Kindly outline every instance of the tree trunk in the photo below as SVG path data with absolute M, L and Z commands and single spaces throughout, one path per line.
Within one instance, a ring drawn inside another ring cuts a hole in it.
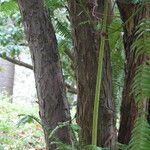
M 141 4 L 137 4 L 137 5 L 129 3 L 124 2 L 124 0 L 118 0 L 118 5 L 120 13 L 123 23 L 125 23 L 124 28 L 124 33 L 123 37 L 125 52 L 126 57 L 125 72 L 125 80 L 124 84 L 122 100 L 121 111 L 121 117 L 120 126 L 119 130 L 118 141 L 123 144 L 128 144 L 130 140 L 131 136 L 131 132 L 133 128 L 135 119 L 137 115 L 137 107 L 135 103 L 134 95 L 130 93 L 132 89 L 131 89 L 133 81 L 134 75 L 135 77 L 135 72 L 138 66 L 145 62 L 145 56 L 143 55 L 139 57 L 137 62 L 135 62 L 135 54 L 131 49 L 131 45 L 133 44 L 135 37 L 136 39 L 135 33 L 137 24 L 138 26 L 139 21 L 146 17 L 148 15 L 150 15 L 148 12 L 150 8 L 145 4 L 144 5 L 142 9 L 141 8 Z
M 14 78 L 15 68 L 14 64 L 11 63 L 1 58 L 0 59 L 0 66 L 2 69 L 0 72 L 0 93 L 6 92 L 6 94 L 11 95 L 9 96 L 13 95 Z
M 49 137 L 49 133 L 57 126 L 59 122 L 65 122 L 70 120 L 70 115 L 67 101 L 65 93 L 65 88 L 62 73 L 59 57 L 56 38 L 54 31 L 50 18 L 47 13 L 43 0 L 18 0 L 19 5 L 21 13 L 23 18 L 23 22 L 27 39 L 29 45 L 33 63 L 35 79 L 38 99 L 39 101 L 39 113 L 42 121 L 46 144 L 46 149 L 51 150 L 55 149 L 55 145 L 52 145 L 52 141 Z M 70 144 L 70 136 L 69 129 L 66 127 L 59 129 L 55 135 L 55 137 L 65 143 Z
M 74 43 L 75 50 L 76 64 L 76 71 L 78 91 L 77 104 L 77 121 L 81 128 L 80 141 L 84 144 L 91 144 L 92 132 L 92 127 L 93 109 L 95 94 L 96 79 L 98 63 L 98 55 L 100 43 L 100 34 L 98 30 L 96 32 L 95 28 L 98 23 L 102 17 L 103 8 L 104 2 L 103 0 L 99 0 L 97 5 L 91 1 L 81 0 L 83 1 L 70 0 L 69 3 L 70 11 L 70 15 L 72 26 L 72 31 Z M 98 145 L 104 147 L 110 147 L 112 150 L 115 149 L 115 142 L 116 138 L 115 129 L 115 123 L 114 102 L 112 99 L 112 79 L 111 75 L 110 56 L 110 49 L 109 44 L 107 41 L 105 45 L 105 50 L 103 70 L 103 75 L 101 95 L 100 113 L 98 129 Z

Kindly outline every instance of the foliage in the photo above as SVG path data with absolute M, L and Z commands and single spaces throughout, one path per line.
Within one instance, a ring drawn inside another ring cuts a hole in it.
M 150 71 L 149 60 L 147 59 L 150 55 L 150 45 L 149 41 L 150 37 L 150 20 L 146 19 L 145 19 L 141 21 L 137 27 L 137 32 L 135 33 L 136 37 L 135 41 L 132 46 L 132 51 L 134 51 L 135 55 L 135 62 L 137 62 L 139 58 L 144 57 L 146 58 L 143 62 L 137 69 L 136 73 L 132 87 L 133 92 L 135 96 L 136 102 L 138 103 L 146 98 L 150 97 L 149 85 L 150 81 Z
M 21 50 L 24 49 L 26 43 L 25 43 L 23 30 L 21 22 L 21 18 L 18 10 L 14 11 L 11 11 L 10 15 L 2 11 L 1 13 L 0 11 L 0 41 L 1 55 L 3 52 L 5 56 L 7 54 L 13 57 L 18 56 Z M 11 5 L 11 4 L 12 3 L 8 4 Z
M 1 114 L 0 119 L 0 127 L 2 136 L 0 138 L 1 147 L 18 150 L 36 147 L 43 147 L 43 136 L 41 127 L 41 123 L 36 114 L 34 109 L 23 106 L 19 106 L 16 104 L 9 104 L 10 99 L 6 96 L 0 96 L 0 104 L 1 102 L 0 109 Z M 132 87 L 132 92 L 135 96 L 136 102 L 138 104 L 139 112 L 138 116 L 135 123 L 135 127 L 132 133 L 132 138 L 130 142 L 129 146 L 123 145 L 119 145 L 122 149 L 137 150 L 148 150 L 150 146 L 150 128 L 146 120 L 147 112 L 143 109 L 142 105 L 150 96 L 150 71 L 149 60 L 137 68 L 136 74 L 134 80 Z M 0 53 L 3 53 L 4 57 L 9 54 L 10 56 L 15 57 L 19 55 L 21 50 L 27 47 L 25 39 L 21 22 L 21 17 L 15 0 L 1 0 L 0 13 Z M 66 0 L 46 0 L 46 4 L 48 8 L 50 16 L 51 16 L 56 33 L 58 42 L 58 46 L 61 58 L 65 80 L 73 86 L 75 86 L 75 77 L 73 69 L 74 65 L 73 61 L 69 58 L 65 51 L 65 50 L 69 50 L 73 54 L 72 34 L 71 36 L 70 25 L 68 18 L 68 11 L 66 7 Z M 108 34 L 109 36 L 109 42 L 111 50 L 111 59 L 113 71 L 113 97 L 115 101 L 117 114 L 119 114 L 124 73 L 124 64 L 125 60 L 123 51 L 122 32 L 121 27 L 122 21 L 121 23 L 120 19 L 115 18 L 109 28 Z M 132 46 L 132 51 L 136 54 L 135 63 L 143 54 L 150 57 L 150 21 L 146 19 L 141 21 L 137 27 L 137 30 L 135 34 L 136 38 Z M 66 123 L 60 123 L 50 134 L 50 138 L 54 137 L 57 130 L 62 127 L 68 126 L 72 132 L 74 138 L 71 145 L 67 145 L 58 140 L 55 139 L 53 143 L 57 145 L 57 149 L 64 150 L 85 150 L 101 150 L 102 148 L 91 145 L 83 146 L 79 143 L 77 134 L 80 130 L 79 126 L 75 124 Z M 142 2 L 141 0 L 125 0 L 128 2 L 135 4 Z M 73 96 L 68 94 L 71 104 L 75 98 Z M 101 28 L 100 24 L 98 24 L 97 29 Z M 17 116 L 21 117 L 21 119 L 19 122 Z M 87 21 L 81 24 L 86 25 Z
M 148 150 L 150 146 L 150 138 L 149 140 L 150 134 L 150 125 L 148 124 L 147 117 L 147 110 L 145 110 L 144 104 L 148 99 L 150 96 L 150 83 L 149 85 L 150 79 L 150 66 L 142 65 L 141 65 L 138 70 L 137 69 L 136 75 L 134 79 L 133 87 L 133 91 L 135 95 L 135 99 L 138 106 L 138 114 L 133 131 L 132 130 L 132 135 L 131 140 L 128 147 L 129 150 Z
M 109 41 L 111 52 L 110 51 L 111 57 L 112 72 L 113 90 L 113 98 L 115 102 L 116 115 L 118 115 L 120 110 L 122 95 L 122 89 L 124 81 L 124 64 L 125 58 L 123 50 L 124 52 L 124 50 L 122 38 L 122 31 L 121 27 L 122 23 L 120 19 L 116 18 L 115 17 L 113 21 L 110 26 L 109 28 L 108 26 L 108 31 Z
M 0 10 L 1 8 L 0 17 L 0 45 L 1 51 L 0 53 L 4 55 L 8 54 L 9 55 L 13 57 L 19 55 L 21 49 L 24 49 L 24 35 L 22 26 L 21 21 L 21 15 L 20 17 L 18 6 L 15 0 L 1 0 L 0 3 Z
M 135 126 L 132 132 L 132 135 L 131 140 L 127 149 L 130 150 L 149 150 L 150 146 L 150 125 L 148 123 L 146 117 L 145 119 L 145 115 L 142 115 L 140 116 L 136 119 Z
M 29 114 L 37 117 L 38 107 L 34 105 L 21 104 L 11 103 L 9 101 L 9 97 L 5 96 L 0 96 L 0 140 L 0 146 L 4 148 L 4 150 L 8 149 L 11 150 L 25 150 L 33 148 L 43 148 L 45 144 L 44 143 L 44 139 L 43 132 L 41 126 L 37 123 L 36 122 L 32 123 L 27 123 L 18 127 L 17 126 L 18 121 L 19 123 L 20 118 L 18 118 L 18 115 L 22 113 L 27 114 Z
M 136 39 L 133 44 L 132 47 L 132 49 L 135 53 L 135 61 L 137 61 L 137 59 L 138 59 L 140 55 L 144 54 L 148 56 L 150 55 L 150 41 L 149 43 L 150 35 L 150 20 L 148 19 L 144 19 L 140 21 L 138 27 L 137 25 L 137 30 L 135 34 L 136 38 Z
M 0 10 L 5 13 L 9 15 L 13 12 L 16 12 L 14 11 L 18 10 L 18 6 L 16 2 L 16 0 L 0 0 Z
M 27 123 L 34 123 L 35 122 L 42 126 L 42 124 L 39 118 L 36 117 L 32 115 L 20 114 L 19 113 L 19 117 L 23 116 L 17 124 L 19 128 L 20 125 L 23 125 Z
M 46 5 L 48 8 L 49 13 L 53 18 L 54 14 L 54 11 L 58 9 L 61 9 L 65 7 L 65 4 L 66 0 L 45 0 Z
M 134 81 L 132 87 L 133 93 L 134 91 L 135 98 L 137 103 L 140 103 L 142 101 L 143 103 L 143 100 L 148 99 L 146 98 L 150 97 L 150 66 L 148 65 L 142 64 L 144 65 L 140 65 L 137 70 L 136 73 L 136 77 L 135 75 Z
M 132 132 L 132 137 L 128 147 L 128 149 L 133 150 L 148 150 L 150 146 L 150 125 L 148 124 L 147 117 L 147 108 L 146 110 L 145 105 L 146 101 L 150 98 L 150 69 L 149 60 L 144 60 L 143 64 L 140 65 L 137 69 L 132 86 L 132 91 L 135 97 L 136 103 L 138 107 L 138 114 L 133 131 Z M 136 38 L 134 43 L 132 46 L 132 48 L 135 53 L 136 58 L 135 61 L 138 61 L 139 58 L 142 57 L 148 58 L 150 55 L 149 50 L 150 52 L 150 46 L 149 42 L 150 36 L 150 30 L 149 21 L 147 18 L 145 21 L 145 19 L 141 21 L 137 27 Z
M 8 96 L 8 93 L 6 92 L 1 92 L 0 95 L 0 100 L 4 100 L 8 102 L 12 102 L 13 97 L 12 96 Z M 3 67 L 2 70 L 3 72 Z

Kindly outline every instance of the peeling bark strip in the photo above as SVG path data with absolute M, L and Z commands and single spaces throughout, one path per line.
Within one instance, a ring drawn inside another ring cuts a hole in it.
M 150 6 L 148 3 L 143 5 L 142 10 L 141 8 L 141 4 L 134 5 L 134 4 L 129 3 L 125 3 L 124 0 L 118 0 L 117 2 L 122 20 L 122 21 L 127 24 L 124 27 L 124 36 L 123 36 L 125 51 L 126 58 L 125 71 L 125 80 L 122 98 L 121 113 L 120 129 L 119 130 L 118 140 L 120 143 L 127 144 L 129 143 L 131 136 L 131 132 L 134 126 L 134 122 L 137 115 L 137 107 L 135 103 L 134 95 L 130 93 L 132 89 L 131 89 L 133 81 L 137 67 L 146 61 L 144 55 L 140 56 L 139 57 L 137 62 L 135 64 L 135 55 L 133 51 L 131 49 L 131 45 L 133 44 L 135 37 L 136 26 L 138 25 L 139 21 L 149 16 L 150 18 Z
M 49 135 L 49 131 L 53 129 L 57 126 L 59 122 L 64 122 L 70 120 L 70 115 L 65 93 L 65 88 L 63 80 L 62 72 L 59 60 L 59 56 L 57 47 L 57 43 L 53 27 L 50 19 L 44 6 L 44 0 L 18 0 L 19 5 L 21 13 L 23 18 L 23 22 L 28 43 L 29 43 L 30 50 L 32 57 L 34 71 L 37 93 L 39 104 L 40 116 L 43 124 L 43 128 L 45 136 L 46 144 L 46 149 L 51 150 L 55 149 L 55 145 L 51 145 L 51 141 L 48 137 Z M 58 138 L 69 145 L 70 141 L 70 134 L 68 129 L 69 128 L 65 127 L 59 130 L 56 134 L 56 138 Z
M 99 31 L 96 31 L 93 25 L 95 22 L 95 26 L 102 18 L 104 0 L 97 0 L 97 4 L 91 1 L 83 0 L 69 0 L 70 15 L 72 26 L 73 37 L 75 50 L 76 73 L 77 79 L 78 93 L 77 108 L 78 122 L 82 129 L 81 134 L 80 141 L 84 144 L 91 144 L 92 136 L 92 127 L 93 109 L 95 94 L 96 77 L 97 73 L 98 61 L 98 55 L 100 38 Z M 109 44 L 110 43 L 106 42 L 105 47 L 104 62 L 103 67 L 102 92 L 101 96 L 100 113 L 98 129 L 98 146 L 108 147 L 112 150 L 115 150 L 116 133 L 115 132 L 115 122 L 114 103 L 112 99 L 112 80 L 111 76 L 110 57 L 110 49 Z

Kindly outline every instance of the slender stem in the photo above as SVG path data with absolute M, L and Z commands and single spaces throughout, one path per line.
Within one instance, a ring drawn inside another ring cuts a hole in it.
M 2 57 L 4 56 L 0 53 L 0 58 L 1 58 L 8 61 L 9 62 L 10 62 L 17 65 L 22 66 L 29 69 L 33 70 L 33 66 L 31 65 L 16 59 L 6 56 Z
M 103 64 L 104 53 L 105 43 L 106 37 L 101 34 L 100 47 L 99 51 L 98 66 L 97 77 L 96 84 L 95 99 L 94 104 L 93 117 L 93 121 L 92 138 L 92 145 L 97 145 L 97 135 L 98 119 L 99 109 L 100 97 L 100 93 L 101 85 Z M 104 14 L 103 23 L 102 33 L 106 33 L 107 29 L 107 21 L 108 5 L 108 0 L 105 0 L 104 10 Z

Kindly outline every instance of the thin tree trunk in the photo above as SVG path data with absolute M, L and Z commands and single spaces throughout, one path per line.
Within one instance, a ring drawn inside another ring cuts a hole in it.
M 74 45 L 75 49 L 76 65 L 76 71 L 78 91 L 77 106 L 77 122 L 82 128 L 80 136 L 80 141 L 84 144 L 91 144 L 92 132 L 92 127 L 93 109 L 95 94 L 96 79 L 98 63 L 98 55 L 100 43 L 100 35 L 99 31 L 96 31 L 95 28 L 101 18 L 102 20 L 102 15 L 104 2 L 103 0 L 99 0 L 97 5 L 95 2 L 82 0 L 83 1 L 70 0 L 69 2 L 70 14 L 72 26 Z M 110 57 L 110 49 L 109 44 L 110 43 L 106 42 L 105 47 L 104 63 L 103 70 L 102 93 L 100 108 L 100 113 L 98 129 L 98 145 L 104 147 L 110 147 L 112 150 L 115 149 L 115 142 L 116 138 L 115 129 L 115 122 L 114 103 L 112 99 L 112 80 L 111 76 Z
M 126 59 L 125 70 L 125 81 L 123 91 L 122 101 L 121 110 L 121 118 L 119 132 L 118 139 L 120 143 L 127 144 L 129 143 L 131 136 L 131 132 L 134 126 L 134 122 L 137 115 L 137 107 L 135 103 L 134 95 L 132 94 L 131 94 L 133 79 L 135 75 L 135 72 L 138 66 L 145 62 L 145 57 L 144 55 L 140 56 L 139 57 L 137 62 L 135 62 L 135 53 L 131 50 L 131 46 L 133 43 L 136 37 L 135 35 L 136 27 L 140 21 L 148 15 L 150 15 L 149 11 L 150 7 L 147 7 L 147 5 L 145 3 L 142 9 L 141 6 L 141 4 L 134 5 L 134 4 L 124 2 L 124 0 L 118 0 L 118 5 L 120 12 L 121 17 L 123 22 L 125 23 L 124 28 L 124 34 L 123 38 L 125 50 Z
M 13 95 L 13 91 L 14 81 L 15 68 L 14 64 L 11 63 L 7 61 L 2 59 L 1 57 L 0 59 L 0 67 L 2 68 L 0 72 L 0 93 L 5 93 L 6 91 L 6 95 L 7 93 L 10 97 L 11 96 Z
M 65 122 L 70 120 L 70 115 L 65 93 L 65 88 L 63 79 L 62 72 L 59 60 L 59 56 L 57 47 L 57 43 L 53 27 L 50 18 L 47 13 L 43 0 L 18 0 L 19 5 L 21 13 L 23 18 L 23 22 L 28 43 L 29 43 L 30 50 L 32 57 L 34 71 L 37 93 L 39 104 L 39 112 L 42 122 L 45 136 L 46 144 L 46 150 L 54 150 L 56 146 L 52 145 L 52 140 L 48 138 L 50 131 L 54 129 L 58 124 L 60 122 Z M 55 136 L 60 140 L 65 143 L 70 144 L 70 137 L 69 128 L 65 127 L 58 130 Z

